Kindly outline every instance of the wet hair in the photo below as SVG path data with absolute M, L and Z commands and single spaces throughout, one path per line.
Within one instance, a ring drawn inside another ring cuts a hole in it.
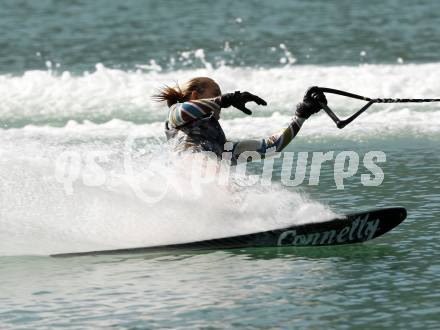
M 191 95 L 194 90 L 199 94 L 204 94 L 205 90 L 214 85 L 217 85 L 214 80 L 206 77 L 197 77 L 193 78 L 186 83 L 184 88 L 182 88 L 176 83 L 175 87 L 171 87 L 166 85 L 159 89 L 157 93 L 152 96 L 154 100 L 159 102 L 166 101 L 168 106 L 169 107 L 176 103 L 182 103 L 190 100 Z M 220 88 L 217 93 L 220 94 Z

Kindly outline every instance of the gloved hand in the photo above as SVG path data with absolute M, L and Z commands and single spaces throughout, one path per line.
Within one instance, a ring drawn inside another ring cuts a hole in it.
M 260 105 L 266 106 L 267 102 L 259 97 L 248 92 L 244 92 L 236 91 L 237 92 L 224 94 L 219 97 L 217 102 L 221 108 L 226 108 L 232 106 L 243 112 L 248 115 L 252 115 L 252 111 L 245 107 L 247 102 L 254 102 Z
M 322 108 L 319 103 L 327 104 L 327 100 L 323 92 L 317 86 L 313 86 L 308 89 L 303 99 L 303 102 L 299 103 L 295 112 L 296 116 L 307 119 L 313 114 L 319 112 Z

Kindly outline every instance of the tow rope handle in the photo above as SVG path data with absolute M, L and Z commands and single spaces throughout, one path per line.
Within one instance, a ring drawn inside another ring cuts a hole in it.
M 432 99 L 403 99 L 381 98 L 376 98 L 374 99 L 367 97 L 331 88 L 321 87 L 317 87 L 324 93 L 329 93 L 347 97 L 362 100 L 368 102 L 365 105 L 351 116 L 345 119 L 341 119 L 330 109 L 328 105 L 320 102 L 319 103 L 323 109 L 327 114 L 335 123 L 338 128 L 341 129 L 348 125 L 371 106 L 375 103 L 419 103 L 436 102 L 440 102 L 440 98 Z

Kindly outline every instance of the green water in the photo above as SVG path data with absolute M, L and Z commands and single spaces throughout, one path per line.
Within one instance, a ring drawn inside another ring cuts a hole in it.
M 282 42 L 292 51 L 300 64 L 328 64 L 395 63 L 399 57 L 409 62 L 437 62 L 439 58 L 439 42 L 440 4 L 434 1 L 389 0 L 385 3 L 378 0 L 366 1 L 287 1 L 263 2 L 254 0 L 241 2 L 229 1 L 206 1 L 190 0 L 183 3 L 179 1 L 135 0 L 125 3 L 114 1 L 59 1 L 49 0 L 17 2 L 13 0 L 3 0 L 0 15 L 0 29 L 8 32 L 2 34 L 0 52 L 0 70 L 5 73 L 37 68 L 44 68 L 46 60 L 61 64 L 63 70 L 91 70 L 97 62 L 130 70 L 137 64 L 144 64 L 152 58 L 162 66 L 179 67 L 196 67 L 199 63 L 187 63 L 179 57 L 182 52 L 204 49 L 211 63 L 222 61 L 235 66 L 250 65 L 273 67 L 279 65 L 278 46 Z M 171 58 L 175 59 L 177 66 L 169 62 Z
M 440 2 L 428 1 L 240 1 L 92 1 L 4 1 L 0 4 L 0 251 L 0 329 L 109 329 L 191 328 L 214 329 L 236 328 L 255 329 L 438 329 L 440 322 L 440 223 L 440 109 L 438 105 L 376 105 L 341 132 L 323 113 L 309 119 L 287 152 L 356 150 L 361 156 L 374 149 L 386 153 L 383 184 L 374 188 L 361 185 L 361 174 L 368 173 L 361 164 L 357 173 L 344 181 L 345 189 L 336 189 L 332 161 L 323 165 L 319 186 L 307 185 L 309 177 L 298 187 L 285 187 L 280 183 L 281 163 L 275 162 L 272 191 L 258 185 L 237 193 L 236 199 L 249 200 L 242 213 L 231 209 L 236 197 L 209 189 L 203 198 L 184 198 L 171 194 L 155 205 L 144 204 L 120 178 L 138 179 L 149 160 L 164 157 L 166 145 L 162 130 L 166 112 L 165 106 L 153 103 L 150 96 L 158 86 L 200 75 L 214 76 L 224 91 L 251 90 L 269 101 L 268 109 L 256 109 L 250 119 L 233 110 L 224 111 L 222 125 L 230 139 L 260 138 L 281 128 L 310 84 L 345 89 L 374 97 L 439 97 Z M 340 213 L 400 205 L 408 209 L 408 219 L 387 235 L 363 244 L 337 247 L 252 249 L 65 258 L 50 258 L 51 253 L 142 246 L 235 233 L 293 221 L 300 215 L 312 218 L 325 206 Z M 58 156 L 66 152 L 76 152 L 84 158 L 102 151 L 109 156 L 99 162 L 104 171 L 106 183 L 92 185 L 82 175 L 74 182 L 71 196 L 64 190 L 54 169 Z M 129 133 L 141 136 L 131 151 L 136 173 L 124 173 L 124 144 Z M 328 101 L 339 114 L 347 115 L 363 105 L 334 97 Z M 145 186 L 159 189 L 164 184 L 151 179 Z M 169 175 L 169 166 L 159 167 L 159 175 Z M 250 171 L 259 172 L 257 164 Z

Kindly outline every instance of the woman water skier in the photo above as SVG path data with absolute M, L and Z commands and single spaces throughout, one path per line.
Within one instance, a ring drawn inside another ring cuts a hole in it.
M 297 134 L 305 120 L 322 109 L 319 103 L 327 103 L 325 96 L 316 86 L 308 89 L 302 102 L 298 104 L 295 113 L 288 126 L 267 138 L 256 140 L 247 140 L 228 143 L 222 128 L 218 121 L 222 108 L 234 107 L 248 115 L 252 113 L 245 105 L 249 102 L 254 102 L 259 105 L 267 105 L 266 101 L 248 92 L 238 92 L 222 94 L 219 85 L 212 79 L 205 77 L 197 77 L 188 81 L 182 90 L 178 85 L 174 88 L 166 86 L 153 96 L 156 101 L 166 101 L 169 108 L 168 119 L 165 124 L 165 130 L 168 140 L 173 140 L 176 151 L 182 151 L 201 152 L 205 151 L 214 152 L 220 159 L 224 151 L 232 153 L 232 162 L 236 163 L 241 153 L 248 151 L 255 151 L 264 159 L 267 152 L 279 152 L 284 149 Z

